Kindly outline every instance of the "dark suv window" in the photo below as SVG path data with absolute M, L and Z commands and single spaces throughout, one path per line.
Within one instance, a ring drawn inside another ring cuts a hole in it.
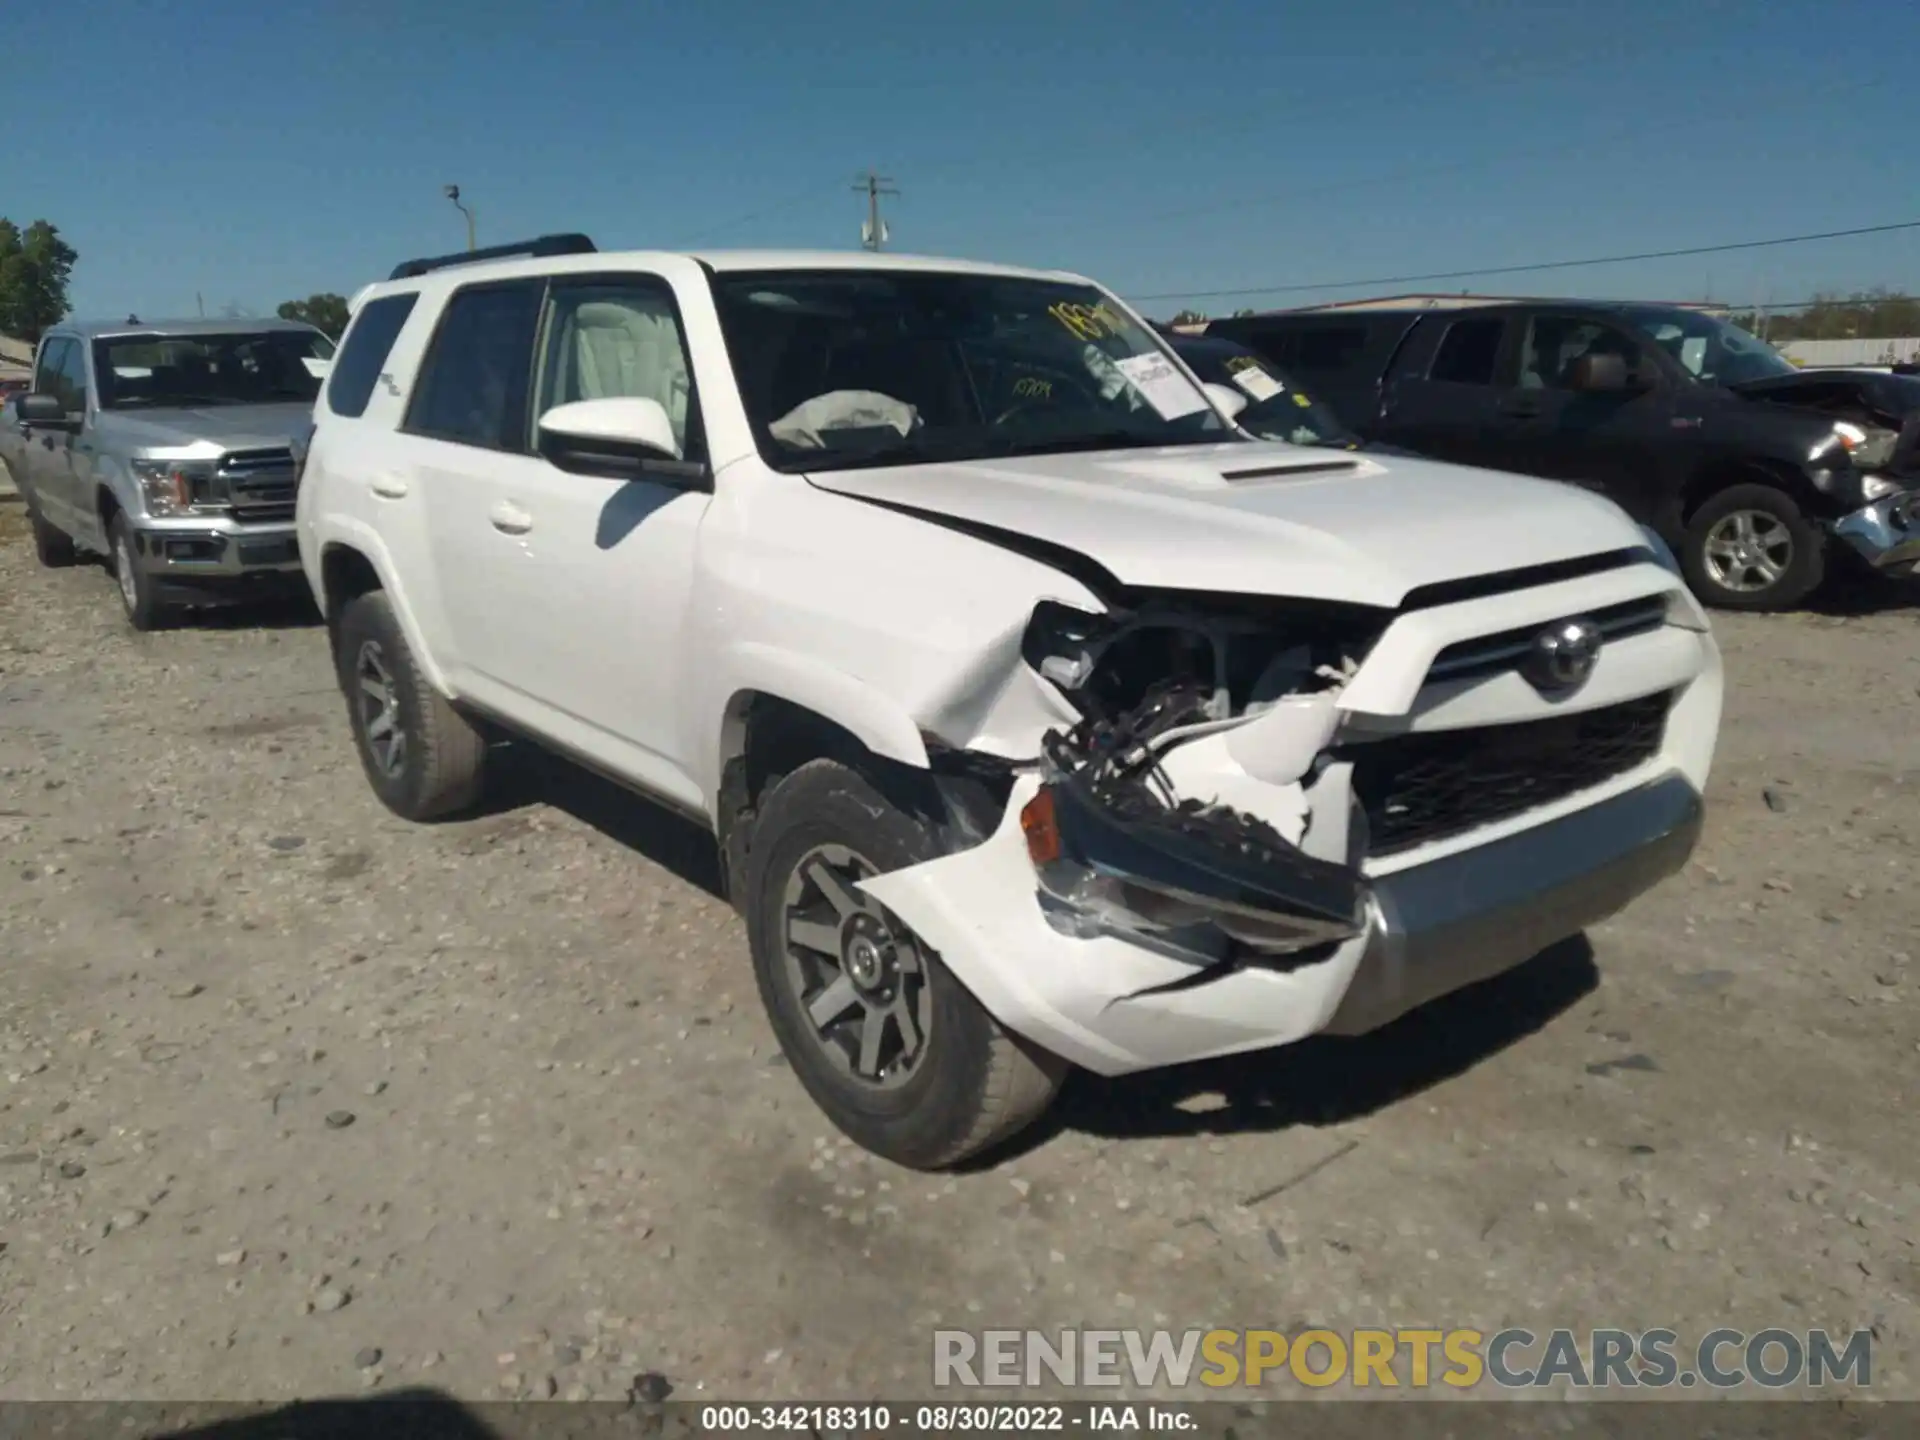
M 1429 372 L 1429 380 L 1474 385 L 1492 385 L 1505 322 L 1494 319 L 1458 321 L 1449 327 L 1437 351 Z
M 1289 359 L 1293 366 L 1303 371 L 1321 373 L 1343 369 L 1354 361 L 1367 344 L 1367 330 L 1362 325 L 1340 325 L 1304 330 L 1297 335 L 1295 349 Z
M 461 289 L 451 297 L 424 359 L 403 428 L 413 433 L 493 449 L 526 451 L 528 439 L 529 379 L 535 335 L 544 292 L 540 281 L 519 281 Z
M 409 293 L 373 299 L 360 309 L 346 335 L 344 344 L 333 362 L 327 388 L 327 404 L 334 414 L 355 419 L 365 414 L 373 389 L 399 334 L 417 301 L 417 294 Z

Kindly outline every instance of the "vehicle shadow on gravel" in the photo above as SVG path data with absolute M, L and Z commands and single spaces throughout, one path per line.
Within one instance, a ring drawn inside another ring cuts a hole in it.
M 1837 570 L 1805 604 L 1806 613 L 1831 618 L 1852 618 L 1903 610 L 1920 609 L 1920 580 L 1882 575 L 1858 566 L 1850 566 Z
M 21 1434 L 55 1437 L 129 1433 L 151 1440 L 524 1440 L 564 1440 L 601 1435 L 625 1437 L 693 1432 L 693 1415 L 677 1406 L 671 1411 L 647 1404 L 605 1403 L 558 1404 L 493 1402 L 469 1406 L 438 1390 L 421 1387 L 364 1398 L 321 1399 L 259 1409 L 233 1405 L 89 1404 L 50 1406 Z
M 468 819 L 499 817 L 539 804 L 552 806 L 717 898 L 723 898 L 723 882 L 713 835 L 701 826 L 564 758 L 530 743 L 515 740 L 501 745 L 490 758 L 486 797 Z
M 1002 1164 L 1014 1153 L 1037 1147 L 1064 1129 L 1115 1139 L 1168 1138 L 1260 1132 L 1343 1123 L 1390 1106 L 1460 1073 L 1544 1027 L 1594 991 L 1600 982 L 1591 943 L 1582 935 L 1552 947 L 1510 972 L 1427 1004 L 1377 1032 L 1354 1038 L 1314 1037 L 1289 1046 L 1114 1079 L 1074 1073 L 1054 1108 L 1038 1124 L 981 1163 Z

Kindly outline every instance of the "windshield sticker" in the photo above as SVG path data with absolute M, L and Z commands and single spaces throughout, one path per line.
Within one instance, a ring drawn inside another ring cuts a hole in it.
M 1053 390 L 1052 381 L 1031 376 L 1023 376 L 1016 380 L 1012 388 L 1013 397 L 1025 399 L 1051 399 Z
M 1157 352 L 1118 359 L 1114 363 L 1130 384 L 1163 419 L 1173 420 L 1207 409 L 1207 401 L 1172 365 L 1164 355 Z
M 1048 313 L 1078 339 L 1090 341 L 1098 341 L 1123 335 L 1126 329 L 1125 321 L 1102 302 L 1092 306 L 1069 302 L 1060 302 L 1049 307 Z
M 1306 409 L 1311 408 L 1312 402 L 1308 397 L 1299 392 L 1294 392 L 1291 397 L 1295 405 L 1301 408 Z
M 1231 372 L 1230 379 L 1256 402 L 1266 401 L 1282 393 L 1285 387 L 1257 365 L 1247 364 Z

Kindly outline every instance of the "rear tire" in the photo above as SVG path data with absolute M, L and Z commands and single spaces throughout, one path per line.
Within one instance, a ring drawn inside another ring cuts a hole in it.
M 1710 496 L 1690 518 L 1680 558 L 1690 588 L 1704 603 L 1717 608 L 1753 611 L 1786 610 L 1796 608 L 1823 583 L 1827 537 L 1805 516 L 1792 496 L 1768 484 L 1737 484 Z
M 76 562 L 76 551 L 72 538 L 54 527 L 42 516 L 37 505 L 31 499 L 27 503 L 28 517 L 37 559 L 42 566 L 49 568 L 69 568 Z
M 368 781 L 381 802 L 402 818 L 422 822 L 448 817 L 471 808 L 483 793 L 487 743 L 479 730 L 449 704 L 422 673 L 386 594 L 378 589 L 349 600 L 334 623 L 337 678 L 346 700 L 355 741 Z
M 902 1165 L 923 1170 L 946 1168 L 1003 1141 L 1038 1118 L 1058 1092 L 1067 1064 L 1005 1030 L 904 924 L 848 882 L 932 859 L 940 853 L 927 827 L 891 803 L 863 775 L 834 761 L 809 762 L 777 783 L 759 809 L 749 853 L 744 902 L 757 983 L 776 1036 L 801 1083 L 831 1122 L 863 1148 Z
M 109 525 L 109 566 L 129 624 L 137 631 L 150 632 L 165 628 L 173 617 L 173 610 L 158 599 L 156 582 L 137 562 L 137 550 L 130 525 L 124 513 L 115 513 Z

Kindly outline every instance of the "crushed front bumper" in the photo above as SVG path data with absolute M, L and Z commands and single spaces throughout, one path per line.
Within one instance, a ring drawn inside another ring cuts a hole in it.
M 1349 1035 L 1376 1029 L 1434 998 L 1496 975 L 1612 916 L 1637 897 L 1684 866 L 1698 841 L 1703 817 L 1702 798 L 1683 777 L 1672 775 L 1529 831 L 1382 877 L 1374 885 L 1375 917 L 1365 952 L 1325 1033 Z
M 1833 533 L 1870 565 L 1882 571 L 1896 571 L 1920 565 L 1920 488 L 1883 497 L 1849 514 L 1834 524 Z
M 1033 775 L 1017 781 L 1006 818 L 992 838 L 970 850 L 871 879 L 862 886 L 912 926 L 991 1012 L 1007 1027 L 1091 1072 L 1112 1075 L 1284 1044 L 1318 1033 L 1358 1034 L 1377 1027 L 1432 999 L 1505 971 L 1609 916 L 1685 864 L 1700 834 L 1700 794 L 1686 775 L 1670 771 L 1618 794 L 1516 833 L 1372 878 L 1360 933 L 1345 941 L 1297 956 L 1205 965 L 1117 933 L 1065 934 L 1045 916 L 1018 813 L 1040 788 Z

